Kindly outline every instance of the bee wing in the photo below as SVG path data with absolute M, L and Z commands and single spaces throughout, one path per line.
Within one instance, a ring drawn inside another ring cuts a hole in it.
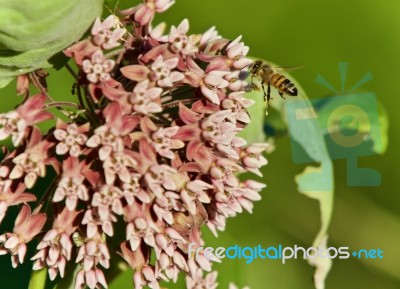
M 284 67 L 286 66 L 274 67 L 277 69 L 289 72 L 292 71 L 296 71 L 294 70 L 305 68 L 305 66 L 304 65 L 300 65 L 298 66 L 288 66 Z

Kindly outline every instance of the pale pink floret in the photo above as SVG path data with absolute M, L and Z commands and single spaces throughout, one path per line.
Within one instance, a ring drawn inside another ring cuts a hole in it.
M 208 274 L 204 277 L 204 275 L 203 271 L 199 268 L 197 268 L 192 274 L 187 276 L 186 279 L 186 285 L 187 289 L 216 289 L 218 285 L 217 281 L 217 277 L 218 273 L 215 271 Z
M 122 215 L 123 211 L 123 207 L 121 199 L 123 198 L 123 194 L 119 187 L 107 185 L 103 185 L 97 192 L 95 192 L 92 198 L 92 206 L 98 208 L 99 217 L 104 218 L 113 213 L 120 215 Z
M 167 165 L 154 165 L 150 167 L 149 172 L 145 174 L 145 180 L 147 185 L 152 192 L 157 196 L 161 196 L 165 190 L 169 190 L 173 191 L 177 189 L 177 185 L 176 181 L 177 175 L 177 171 L 173 168 Z
M 71 212 L 65 208 L 57 217 L 53 224 L 53 229 L 49 230 L 38 245 L 36 250 L 40 250 L 30 259 L 35 261 L 33 266 L 33 270 L 38 270 L 47 267 L 50 279 L 54 280 L 59 273 L 63 279 L 65 271 L 65 267 L 67 263 L 71 258 L 73 245 L 71 237 L 72 233 L 76 230 L 77 226 L 74 222 L 79 213 L 75 211 Z
M 98 234 L 95 239 L 90 240 L 82 246 L 80 248 L 76 260 L 77 263 L 81 263 L 82 268 L 77 275 L 75 284 L 75 288 L 83 288 L 85 284 L 91 289 L 96 288 L 97 284 L 101 285 L 105 288 L 107 288 L 107 284 L 103 272 L 99 269 L 97 267 L 99 264 L 108 270 L 109 266 L 110 254 L 106 244 L 102 240 L 101 242 L 101 238 Z
M 104 49 L 111 49 L 119 46 L 123 36 L 126 32 L 126 29 L 122 28 L 114 28 L 119 24 L 119 19 L 114 15 L 109 15 L 102 23 L 99 17 L 96 18 L 95 22 L 92 27 L 91 32 L 93 36 L 93 41 L 97 46 L 101 46 Z
M 159 196 L 155 199 L 155 202 L 152 207 L 154 212 L 159 220 L 162 220 L 171 225 L 172 225 L 173 221 L 173 217 L 172 210 L 179 211 L 185 210 L 183 209 L 183 205 L 179 194 L 170 191 L 166 191 L 165 193 Z
M 129 170 L 135 167 L 137 163 L 128 153 L 120 152 L 113 152 L 103 163 L 104 172 L 107 185 L 112 185 L 115 181 L 117 176 L 123 182 L 130 182 L 130 174 Z
M 232 142 L 236 134 L 239 130 L 235 124 L 231 122 L 226 120 L 231 114 L 231 110 L 222 110 L 215 113 L 204 119 L 201 124 L 202 134 L 205 140 L 209 141 L 216 144 L 221 144 L 230 145 Z
M 168 40 L 170 44 L 170 49 L 175 53 L 180 53 L 185 56 L 186 55 L 190 55 L 198 51 L 198 47 L 197 45 L 200 39 L 200 35 L 192 35 L 188 36 L 187 33 L 189 29 L 189 20 L 185 19 L 177 26 L 179 27 L 172 26 L 170 32 L 168 36 Z
M 122 152 L 124 147 L 122 137 L 121 139 L 120 133 L 117 128 L 113 127 L 108 127 L 107 125 L 103 125 L 96 129 L 93 136 L 89 138 L 86 144 L 89 147 L 95 148 L 101 146 L 99 150 L 99 156 L 100 160 L 104 161 L 114 152 Z
M 155 239 L 154 235 L 156 234 L 158 229 L 155 225 L 150 219 L 142 217 L 138 217 L 128 224 L 126 228 L 126 238 L 129 242 L 132 250 L 136 250 L 139 246 L 142 240 L 149 246 L 154 247 L 155 245 Z
M 25 187 L 23 184 L 19 184 L 16 190 L 12 191 L 10 187 L 13 182 L 10 180 L 0 181 L 0 225 L 7 211 L 8 207 L 24 203 L 35 201 L 36 199 L 35 195 L 25 192 Z
M 269 144 L 265 143 L 259 143 L 261 144 L 254 143 L 256 144 L 252 144 L 245 149 L 243 154 L 242 161 L 243 165 L 248 171 L 252 172 L 261 177 L 262 175 L 261 171 L 259 170 L 260 168 L 268 163 L 267 159 L 261 154 L 269 147 Z
M 115 61 L 110 59 L 105 59 L 102 50 L 96 50 L 92 55 L 90 59 L 85 59 L 82 63 L 82 68 L 85 73 L 88 80 L 93 83 L 103 82 L 108 80 L 111 78 L 110 73 L 115 65 Z
M 70 211 L 74 211 L 78 203 L 78 200 L 86 201 L 90 199 L 89 198 L 87 187 L 83 183 L 85 178 L 82 174 L 84 164 L 83 162 L 79 163 L 78 158 L 70 157 L 63 162 L 63 174 L 61 179 L 59 182 L 54 194 L 53 199 L 54 202 L 62 202 L 65 198 L 66 208 Z
M 144 26 L 150 23 L 153 19 L 156 12 L 161 13 L 165 11 L 175 3 L 175 0 L 145 0 L 143 4 L 139 4 L 138 6 L 122 11 L 123 14 L 128 15 L 134 15 L 134 19 L 140 26 Z
M 112 102 L 103 110 L 103 114 L 106 120 L 106 124 L 99 127 L 95 130 L 93 135 L 87 140 L 86 145 L 89 147 L 94 148 L 101 147 L 98 151 L 99 157 L 102 161 L 106 160 L 113 152 L 122 153 L 124 150 L 123 137 L 129 134 L 137 124 L 133 117 L 129 115 L 122 115 L 122 112 L 120 104 L 116 102 Z
M 156 58 L 156 59 L 151 65 L 150 80 L 156 82 L 161 87 L 172 87 L 175 83 L 184 79 L 184 74 L 180 72 L 172 70 L 178 65 L 179 58 L 173 58 L 165 60 L 163 56 L 161 55 Z
M 46 140 L 42 141 L 41 139 L 41 135 L 38 129 L 34 129 L 31 135 L 30 141 L 25 151 L 26 152 L 21 153 L 15 157 L 12 160 L 15 165 L 10 173 L 9 178 L 14 180 L 19 178 L 24 177 L 24 182 L 27 188 L 32 188 L 36 182 L 39 177 L 44 177 L 46 174 L 46 164 L 56 164 L 53 158 L 48 157 L 50 148 L 54 145 Z
M 162 13 L 174 4 L 176 0 L 144 0 L 144 3 L 132 8 L 122 11 L 122 14 L 127 15 L 134 15 L 133 19 L 141 26 L 144 26 L 148 24 L 153 20 L 155 13 Z
M 6 113 L 0 114 L 0 140 L 4 140 L 11 135 L 12 137 L 12 141 L 14 146 L 19 146 L 21 143 L 26 133 L 28 127 L 40 122 L 50 119 L 53 117 L 51 113 L 42 110 L 45 104 L 46 96 L 43 94 L 39 94 L 31 97 L 24 103 L 15 110 Z
M 210 174 L 212 178 L 212 184 L 216 187 L 217 191 L 223 191 L 225 185 L 232 186 L 230 187 L 235 187 L 239 186 L 239 181 L 235 174 L 243 170 L 241 166 L 238 165 L 235 161 L 227 159 L 221 158 L 216 161 L 214 165 L 210 169 Z
M 128 205 L 132 205 L 134 203 L 135 199 L 137 199 L 144 203 L 150 203 L 151 201 L 151 194 L 150 194 L 145 190 L 144 190 L 140 184 L 140 180 L 141 176 L 142 175 L 134 173 L 130 173 L 130 177 L 128 181 L 123 181 L 122 187 L 123 193 L 123 195 Z
M 166 128 L 160 128 L 155 132 L 152 135 L 153 142 L 151 143 L 154 148 L 158 154 L 162 156 L 170 159 L 174 159 L 176 157 L 172 151 L 184 147 L 184 143 L 182 141 L 172 138 L 178 132 L 179 128 L 178 126 L 173 126 Z
M 240 70 L 248 66 L 252 63 L 253 63 L 253 60 L 246 58 L 246 56 L 249 50 L 249 47 L 244 45 L 244 43 L 240 41 L 242 37 L 243 36 L 239 36 L 228 45 L 226 49 L 226 54 L 227 58 L 231 61 L 231 66 L 236 69 Z
M 186 208 L 190 214 L 195 215 L 197 210 L 196 209 L 196 202 L 198 201 L 202 203 L 210 203 L 210 198 L 206 192 L 205 191 L 213 188 L 213 186 L 203 181 L 199 180 L 195 180 L 187 183 L 184 190 L 181 191 L 180 195 L 182 200 L 185 205 Z
M 100 209 L 96 207 L 91 209 L 86 210 L 82 220 L 82 224 L 87 226 L 86 232 L 88 237 L 91 238 L 97 234 L 103 232 L 109 236 L 113 236 L 114 232 L 112 223 L 117 221 L 116 215 L 112 214 L 110 210 L 102 210 L 101 216 L 98 209 Z M 101 227 L 101 230 L 98 228 Z
M 221 37 L 218 33 L 218 32 L 215 27 L 216 26 L 212 26 L 212 27 L 208 29 L 205 33 L 202 34 L 199 42 L 201 46 L 202 46 L 209 43 L 213 41 L 221 38 Z
M 132 65 L 126 66 L 120 69 L 122 74 L 129 79 L 139 82 L 147 79 L 156 84 L 160 87 L 173 87 L 175 84 L 184 79 L 184 74 L 180 72 L 174 70 L 177 66 L 179 62 L 179 58 L 177 57 L 166 59 L 160 54 L 149 67 L 142 65 Z
M 215 104 L 220 104 L 220 100 L 219 98 L 218 91 L 229 86 L 229 82 L 222 78 L 230 72 L 216 70 L 206 71 L 202 70 L 194 61 L 194 60 L 189 57 L 187 59 L 187 63 L 189 70 L 186 74 L 186 80 L 190 85 L 195 87 L 199 87 L 203 95 L 210 101 Z
M 19 263 L 23 263 L 26 254 L 27 248 L 26 244 L 32 240 L 39 233 L 43 227 L 46 221 L 46 215 L 41 213 L 32 215 L 30 207 L 27 205 L 23 205 L 15 221 L 13 233 L 6 233 L 0 236 L 0 256 L 8 253 L 11 254 L 12 265 L 15 269 Z
M 155 269 L 157 273 L 163 280 L 167 281 L 172 280 L 175 284 L 177 280 L 179 272 L 184 271 L 188 271 L 189 269 L 184 256 L 176 250 L 171 257 L 166 254 L 162 252 L 160 256 L 157 261 Z
M 161 107 L 159 98 L 160 98 L 162 92 L 162 88 L 156 87 L 149 87 L 150 81 L 147 79 L 138 83 L 133 90 L 128 96 L 128 100 L 132 107 L 135 112 L 141 113 L 146 115 L 152 113 L 157 113 L 162 111 L 162 107 Z
M 88 271 L 80 270 L 79 271 L 76 276 L 75 285 L 74 289 L 82 289 L 88 287 L 91 289 L 98 288 L 102 288 L 97 285 L 99 284 L 104 288 L 108 288 L 106 280 L 104 274 L 101 270 L 96 267 L 94 267 L 94 268 Z
M 245 90 L 248 85 L 248 83 L 244 80 L 241 79 L 241 75 L 242 71 L 237 70 L 225 75 L 224 79 L 228 81 L 229 82 L 229 86 L 228 87 L 231 91 L 236 92 L 240 92 L 244 93 Z
M 87 140 L 87 136 L 86 133 L 88 132 L 90 124 L 88 123 L 78 127 L 75 123 L 67 124 L 60 120 L 57 120 L 57 128 L 54 132 L 55 138 L 59 141 L 56 147 L 56 153 L 60 155 L 64 155 L 68 153 L 74 157 L 79 157 L 82 151 L 82 146 L 84 146 Z
M 141 289 L 143 288 L 147 285 L 149 288 L 154 289 L 160 289 L 159 283 L 157 279 L 155 269 L 151 266 L 146 266 L 138 270 L 134 273 L 133 278 L 135 286 L 135 289 Z
M 168 256 L 172 257 L 177 248 L 178 245 L 182 245 L 187 243 L 187 242 L 177 231 L 170 227 L 169 227 L 165 229 L 163 233 L 158 233 L 155 238 L 156 244 L 157 246 L 155 247 L 156 255 L 158 258 L 160 256 L 161 252 L 165 252 Z
M 233 92 L 228 95 L 227 98 L 224 99 L 222 103 L 222 108 L 226 110 L 231 110 L 232 114 L 227 117 L 231 122 L 236 123 L 236 121 L 239 121 L 246 124 L 250 123 L 251 120 L 249 115 L 246 109 L 255 103 L 255 101 L 244 97 L 244 91 L 239 91 L 241 92 Z

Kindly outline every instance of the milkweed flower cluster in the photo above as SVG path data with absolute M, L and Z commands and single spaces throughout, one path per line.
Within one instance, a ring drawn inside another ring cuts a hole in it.
M 188 35 L 189 23 L 186 19 L 166 32 L 164 24 L 154 27 L 150 24 L 155 15 L 168 9 L 175 1 L 167 0 L 146 0 L 141 5 L 123 11 L 119 19 L 113 14 L 103 21 L 96 19 L 89 37 L 66 49 L 64 53 L 73 60 L 78 68 L 74 90 L 77 103 L 53 103 L 41 81 L 32 81 L 41 92 L 26 99 L 17 109 L 0 115 L 0 139 L 4 140 L 10 137 L 15 148 L 11 153 L 4 149 L 0 169 L 0 223 L 9 207 L 22 204 L 12 232 L 6 232 L 0 236 L 0 254 L 11 254 L 13 267 L 25 261 L 28 243 L 36 237 L 39 241 L 36 252 L 32 257 L 34 270 L 47 268 L 51 281 L 58 276 L 64 278 L 67 263 L 76 263 L 75 288 L 107 288 L 107 270 L 118 253 L 134 270 L 133 280 L 135 288 L 160 288 L 160 281 L 176 282 L 180 271 L 186 274 L 187 289 L 216 289 L 216 272 L 211 272 L 211 261 L 202 254 L 188 256 L 188 243 L 203 244 L 200 230 L 203 225 L 208 226 L 214 234 L 225 229 L 226 219 L 244 211 L 252 212 L 254 201 L 260 200 L 259 192 L 266 186 L 253 180 L 239 181 L 238 173 L 251 172 L 261 176 L 260 168 L 268 162 L 262 155 L 268 146 L 264 144 L 249 144 L 237 134 L 252 121 L 246 109 L 255 102 L 244 97 L 247 85 L 242 74 L 252 62 L 246 55 L 249 49 L 239 37 L 232 41 L 220 37 L 214 27 L 202 34 Z M 56 117 L 46 110 L 50 107 L 57 107 L 67 114 L 67 118 L 57 119 L 55 127 L 43 135 L 36 124 Z M 25 191 L 32 189 L 39 180 L 45 177 L 51 166 L 57 174 L 46 191 L 36 194 Z M 26 75 L 20 77 L 18 91 L 25 91 L 28 84 Z M 45 76 L 33 73 L 28 78 L 34 80 Z M 62 109 L 70 105 L 73 111 Z M 120 247 L 110 246 L 111 241 Z

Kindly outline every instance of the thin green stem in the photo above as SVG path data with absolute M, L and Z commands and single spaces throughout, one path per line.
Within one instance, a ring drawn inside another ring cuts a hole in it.
M 49 103 L 44 106 L 44 109 L 52 108 L 53 107 L 59 107 L 66 106 L 75 108 L 80 109 L 81 109 L 80 105 L 77 104 L 72 102 L 60 101 L 62 102 L 55 102 Z
M 46 284 L 47 274 L 47 269 L 45 268 L 42 269 L 37 271 L 32 271 L 28 289 L 44 289 Z
M 74 78 L 75 79 L 77 79 L 77 75 L 73 70 L 71 66 L 67 63 L 65 66 L 66 68 Z

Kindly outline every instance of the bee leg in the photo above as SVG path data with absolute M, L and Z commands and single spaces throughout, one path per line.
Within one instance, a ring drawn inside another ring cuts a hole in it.
M 267 99 L 267 95 L 265 91 L 265 84 L 263 80 L 261 83 L 261 85 L 263 92 L 265 101 Z
M 268 84 L 268 88 L 266 98 L 267 102 L 269 102 L 271 97 L 270 94 L 271 94 L 270 81 Z
M 284 97 L 282 92 L 279 92 L 279 95 L 284 99 L 286 98 Z

